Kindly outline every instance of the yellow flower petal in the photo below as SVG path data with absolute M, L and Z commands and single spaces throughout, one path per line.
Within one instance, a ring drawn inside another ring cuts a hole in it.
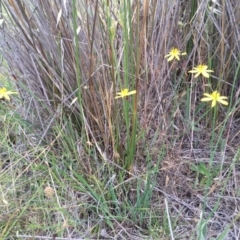
M 10 98 L 7 94 L 3 96 L 6 100 L 10 101 Z
M 217 101 L 215 100 L 213 100 L 211 106 L 212 108 L 216 105 Z
M 133 90 L 129 92 L 125 95 L 127 96 L 132 95 L 136 93 L 136 90 Z
M 205 71 L 201 73 L 203 74 L 202 75 L 207 78 L 209 78 L 210 75 Z M 200 73 L 199 72 L 199 74 L 200 74 Z
M 193 77 L 197 78 L 200 74 L 200 72 L 199 72 Z
M 176 55 L 175 58 L 179 61 L 180 60 L 179 55 Z
M 221 96 L 220 99 L 227 99 L 229 98 L 225 96 Z
M 212 98 L 212 95 L 211 95 L 207 93 L 202 94 L 207 97 Z
M 174 56 L 170 56 L 167 60 L 168 62 L 173 60 L 174 58 Z
M 194 69 L 187 72 L 191 73 L 195 73 L 198 72 L 198 71 Z
M 227 106 L 228 104 L 228 102 L 224 100 L 220 99 L 217 100 L 217 101 L 222 104 Z

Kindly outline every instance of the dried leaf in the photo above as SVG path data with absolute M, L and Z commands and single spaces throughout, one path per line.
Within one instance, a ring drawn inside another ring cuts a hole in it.
M 58 14 L 57 18 L 57 22 L 56 26 L 57 26 L 59 22 L 62 15 L 62 8 L 61 8 Z
M 77 97 L 73 99 L 70 105 L 71 106 L 77 101 L 78 97 Z
M 81 29 L 81 26 L 79 26 L 76 31 L 77 33 L 78 35 Z
M 9 205 L 8 201 L 3 198 L 2 200 L 5 205 Z
M 49 198 L 52 198 L 54 194 L 54 189 L 51 187 L 47 186 L 44 190 L 45 196 Z
M 4 21 L 3 17 L 1 20 L 0 18 L 0 26 L 2 26 L 4 22 Z
M 170 179 L 168 175 L 166 175 L 165 183 L 165 187 L 168 186 L 169 182 Z

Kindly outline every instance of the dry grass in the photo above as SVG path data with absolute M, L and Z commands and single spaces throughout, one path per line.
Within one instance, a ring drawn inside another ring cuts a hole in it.
M 2 208 L 0 221 L 1 239 L 10 239 L 27 239 L 29 235 L 36 238 L 58 237 L 62 239 L 89 239 L 93 238 L 126 239 L 214 239 L 231 224 L 225 239 L 238 239 L 240 233 L 238 216 L 240 173 L 239 127 L 240 115 L 239 103 L 240 85 L 239 62 L 240 40 L 240 4 L 238 0 L 219 1 L 220 6 L 207 1 L 141 1 L 130 1 L 121 1 L 121 5 L 109 0 L 109 12 L 106 0 L 86 1 L 34 0 L 13 1 L 2 0 L 4 22 L 0 30 L 0 51 L 9 68 L 6 74 L 19 90 L 21 102 L 16 100 L 10 106 L 7 102 L 0 105 L 3 118 L 0 148 L 1 169 L 0 174 L 0 196 Z M 210 110 L 208 105 L 199 101 L 203 93 L 216 89 L 229 98 L 229 107 L 220 106 L 215 112 Z M 192 77 L 188 71 L 202 62 L 215 71 L 210 79 Z M 174 45 L 189 54 L 180 61 L 168 62 L 163 58 Z M 129 140 L 133 135 L 135 110 L 137 115 L 135 155 L 133 164 L 128 168 L 125 163 L 133 143 Z M 137 96 L 127 98 L 126 102 L 114 100 L 115 93 L 124 87 L 137 90 Z M 200 238 L 203 226 L 206 222 L 207 229 L 204 238 Z M 208 6 L 219 10 L 220 14 L 213 13 Z M 9 132 L 14 136 L 14 141 L 9 141 Z

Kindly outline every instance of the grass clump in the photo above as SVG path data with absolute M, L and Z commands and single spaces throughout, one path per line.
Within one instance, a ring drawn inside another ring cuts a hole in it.
M 235 0 L 233 4 L 210 1 L 150 1 L 109 1 L 105 0 L 89 1 L 82 0 L 64 1 L 12 1 L 2 0 L 1 7 L 0 52 L 6 64 L 1 67 L 5 73 L 0 88 L 0 98 L 8 98 L 10 93 L 18 92 L 18 96 L 10 95 L 11 101 L 1 101 L 1 153 L 0 192 L 2 209 L 0 227 L 0 238 L 57 237 L 61 239 L 97 238 L 130 239 L 228 239 L 237 235 L 238 215 L 235 211 L 238 199 L 239 151 L 239 31 L 235 23 L 239 17 L 239 2 Z

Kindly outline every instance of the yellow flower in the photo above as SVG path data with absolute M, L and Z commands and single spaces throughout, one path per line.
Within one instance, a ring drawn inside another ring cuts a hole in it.
M 122 89 L 120 93 L 119 91 L 117 94 L 118 96 L 115 97 L 115 99 L 120 98 L 122 98 L 136 93 L 136 90 L 130 91 L 129 93 L 128 89 Z
M 201 73 L 204 77 L 209 78 L 210 75 L 208 74 L 211 72 L 213 72 L 213 70 L 207 70 L 208 66 L 206 65 L 198 65 L 197 67 L 193 68 L 194 69 L 188 72 L 191 73 L 195 73 L 197 74 L 193 77 L 197 78 Z
M 179 56 L 181 55 L 185 55 L 187 54 L 186 52 L 182 53 L 181 52 L 178 48 L 174 48 L 168 53 L 170 54 L 165 55 L 164 59 L 165 58 L 169 58 L 167 60 L 168 62 L 173 60 L 175 57 L 179 62 L 180 58 Z
M 220 96 L 220 93 L 218 91 L 214 91 L 212 94 L 204 93 L 203 95 L 207 97 L 201 99 L 202 102 L 205 102 L 212 101 L 211 107 L 214 107 L 216 104 L 218 102 L 222 104 L 227 106 L 228 104 L 228 102 L 223 99 L 228 99 L 228 98 L 224 96 Z
M 3 99 L 4 98 L 9 101 L 10 99 L 9 95 L 13 94 L 17 94 L 17 92 L 7 91 L 7 89 L 5 88 L 0 88 L 0 99 Z

